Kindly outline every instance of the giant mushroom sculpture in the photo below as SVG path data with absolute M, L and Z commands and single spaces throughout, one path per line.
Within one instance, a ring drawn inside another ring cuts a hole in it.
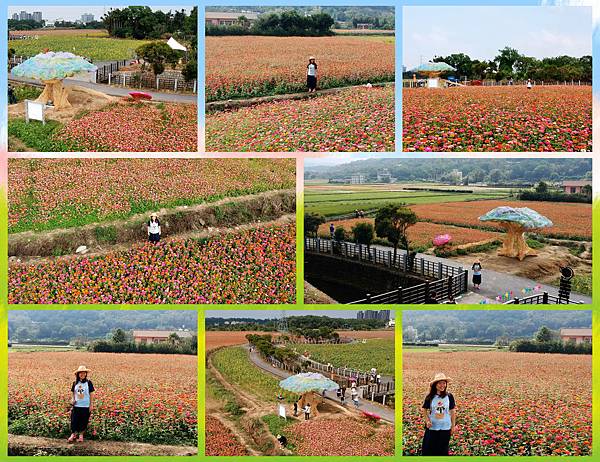
M 503 245 L 498 251 L 498 255 L 516 258 L 522 261 L 527 256 L 536 256 L 537 252 L 529 247 L 524 238 L 524 232 L 533 231 L 552 226 L 554 224 L 548 218 L 531 209 L 526 207 L 520 208 L 515 208 L 507 206 L 502 206 L 493 209 L 478 219 L 481 221 L 489 221 L 496 222 L 506 230 L 506 237 L 504 238 Z
M 311 405 L 313 415 L 318 415 L 317 407 L 323 400 L 320 394 L 316 393 L 325 390 L 335 390 L 340 387 L 335 381 L 331 380 L 319 373 L 309 372 L 297 374 L 289 377 L 279 382 L 279 386 L 284 389 L 292 392 L 302 394 L 298 404 L 302 408 L 307 404 Z
M 28 78 L 38 80 L 45 84 L 45 88 L 37 99 L 38 102 L 46 103 L 51 100 L 56 110 L 72 107 L 68 100 L 68 91 L 62 84 L 63 79 L 90 72 L 96 71 L 97 67 L 81 57 L 68 52 L 53 52 L 49 51 L 32 57 L 12 69 L 11 73 L 18 77 Z

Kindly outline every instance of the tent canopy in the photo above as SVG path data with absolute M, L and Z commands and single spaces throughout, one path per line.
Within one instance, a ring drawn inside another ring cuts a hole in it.
M 187 51 L 187 48 L 178 42 L 172 37 L 167 41 L 167 45 L 169 45 L 173 50 L 186 51 Z
M 420 72 L 424 73 L 433 72 L 456 71 L 456 69 L 444 62 L 428 62 L 422 64 L 411 70 L 409 72 L 419 73 Z

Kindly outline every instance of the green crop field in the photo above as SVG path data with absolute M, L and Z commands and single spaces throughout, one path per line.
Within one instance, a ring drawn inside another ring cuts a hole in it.
M 89 58 L 96 62 L 101 61 L 123 60 L 133 58 L 136 48 L 148 42 L 144 40 L 123 39 L 119 39 L 104 37 L 99 37 L 97 33 L 93 33 L 87 36 L 83 31 L 81 35 L 69 34 L 61 35 L 57 34 L 39 35 L 37 39 L 14 40 L 8 42 L 8 48 L 15 49 L 15 56 L 33 56 L 47 49 L 51 51 L 60 51 L 71 52 L 77 55 Z
M 278 380 L 273 376 L 263 371 L 251 363 L 246 350 L 242 347 L 227 347 L 219 350 L 212 355 L 212 362 L 214 366 L 224 377 L 228 382 L 233 384 L 242 390 L 248 392 L 257 397 L 266 401 L 276 401 L 278 394 L 281 390 L 278 385 Z M 288 402 L 292 402 L 294 395 L 282 390 L 282 393 Z
M 379 208 L 389 203 L 404 203 L 409 205 L 467 201 L 487 199 L 496 199 L 508 196 L 507 192 L 462 193 L 418 191 L 383 191 L 374 189 L 373 191 L 347 191 L 340 189 L 329 192 L 305 190 L 305 213 L 317 213 L 328 217 L 342 215 L 354 212 L 358 208 L 366 211 Z
M 393 339 L 366 339 L 364 344 L 362 342 L 347 344 L 324 344 L 302 345 L 298 347 L 302 350 L 310 352 L 312 359 L 324 363 L 330 363 L 335 366 L 345 366 L 363 371 L 368 371 L 374 366 L 380 373 L 386 375 L 393 375 L 395 371 L 394 362 L 395 345 Z

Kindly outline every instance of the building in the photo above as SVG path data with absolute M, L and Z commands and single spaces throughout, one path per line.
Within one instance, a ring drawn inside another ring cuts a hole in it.
M 390 310 L 368 310 L 364 311 L 357 311 L 357 319 L 364 320 L 371 319 L 382 320 L 388 322 L 391 320 L 390 314 Z
M 207 25 L 222 26 L 228 26 L 235 25 L 240 23 L 239 18 L 244 17 L 250 25 L 258 19 L 258 13 L 234 12 L 205 12 L 205 22 Z
M 19 13 L 19 20 L 23 21 L 30 20 L 32 19 L 30 14 L 27 12 L 23 10 Z
M 592 328 L 560 328 L 560 337 L 562 342 L 567 342 L 572 341 L 578 344 L 581 343 L 592 343 Z
M 32 20 L 36 22 L 41 23 L 43 20 L 42 16 L 42 12 L 38 11 L 32 13 Z
M 84 24 L 91 23 L 89 22 L 94 22 L 94 15 L 90 13 L 85 13 L 81 15 L 81 22 Z
M 170 335 L 174 333 L 178 335 L 182 339 L 194 337 L 195 333 L 190 331 L 161 330 L 134 330 L 132 334 L 134 342 L 137 344 L 152 344 L 167 343 Z
M 392 182 L 392 178 L 390 173 L 388 169 L 385 168 L 377 172 L 377 182 L 382 183 L 390 183 Z
M 356 174 L 351 175 L 351 184 L 362 184 L 366 183 L 366 177 L 364 174 L 360 173 Z
M 562 183 L 562 187 L 565 194 L 583 194 L 582 189 L 586 186 L 592 186 L 592 182 L 588 180 L 580 180 L 578 181 L 565 181 Z
M 12 20 L 18 21 L 19 19 L 19 14 L 17 13 L 13 13 L 12 18 Z

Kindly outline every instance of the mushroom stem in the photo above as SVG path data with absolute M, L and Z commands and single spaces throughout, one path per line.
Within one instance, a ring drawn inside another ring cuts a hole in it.
M 38 102 L 46 103 L 49 101 L 53 101 L 54 108 L 58 110 L 72 107 L 68 99 L 68 91 L 63 85 L 61 79 L 53 79 L 51 80 L 41 81 L 46 85 L 43 91 L 37 99 Z
M 524 236 L 525 228 L 521 225 L 514 222 L 501 222 L 500 224 L 506 231 L 506 237 L 504 238 L 503 245 L 498 251 L 498 256 L 504 256 L 513 258 L 517 258 L 521 261 L 528 256 L 537 256 L 537 252 L 529 247 L 526 242 Z

